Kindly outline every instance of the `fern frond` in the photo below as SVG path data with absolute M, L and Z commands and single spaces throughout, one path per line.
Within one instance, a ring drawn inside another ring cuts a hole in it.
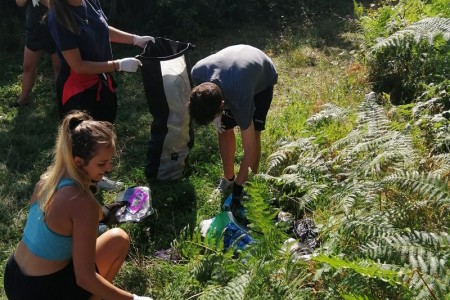
M 432 199 L 435 203 L 442 204 L 450 202 L 448 187 L 448 182 L 441 180 L 440 174 L 430 173 L 426 174 L 415 171 L 400 171 L 383 179 L 382 181 L 385 185 L 394 184 L 398 186 L 404 190 L 408 190 L 412 193 L 418 193 L 425 197 Z
M 373 206 L 379 206 L 380 198 L 379 194 L 381 190 L 381 186 L 375 182 L 365 181 L 367 182 L 354 180 L 353 181 L 345 182 L 341 184 L 340 188 L 335 190 L 336 192 L 330 196 L 330 200 L 334 203 L 337 203 L 338 211 L 342 211 L 346 215 L 352 214 L 355 216 L 359 216 L 358 210 L 360 209 L 369 210 L 373 209 Z
M 448 235 L 441 236 L 424 232 L 415 232 L 411 234 L 402 234 L 398 233 L 390 235 L 381 236 L 378 238 L 361 246 L 360 250 L 372 259 L 392 263 L 408 265 L 412 269 L 420 270 L 421 273 L 433 276 L 442 276 L 448 269 L 449 250 Z
M 322 122 L 339 121 L 343 120 L 346 115 L 347 117 L 347 115 L 349 111 L 348 109 L 341 108 L 338 106 L 332 103 L 327 103 L 322 106 L 322 107 L 321 111 L 308 118 L 306 122 L 309 126 L 312 126 Z
M 444 177 L 449 177 L 450 175 L 450 154 L 448 153 L 443 153 L 445 154 L 440 154 L 432 156 L 429 158 L 429 162 L 431 165 L 431 171 Z
M 312 144 L 313 138 L 304 138 L 291 142 L 286 142 L 281 145 L 275 152 L 268 157 L 268 169 L 267 173 L 280 172 L 287 166 L 291 163 L 295 163 L 300 155 L 308 156 L 308 153 L 316 151 L 316 147 Z
M 389 121 L 382 107 L 376 103 L 376 94 L 372 92 L 366 95 L 364 100 L 358 109 L 357 122 L 358 126 L 345 137 L 335 142 L 329 149 L 333 152 L 341 152 L 335 159 L 335 163 L 341 160 L 346 163 L 355 159 L 356 154 L 366 151 L 370 151 L 370 149 L 389 140 L 394 138 L 397 133 L 390 128 Z
M 374 262 L 370 260 L 348 261 L 337 257 L 330 257 L 322 254 L 312 258 L 312 260 L 321 263 L 327 264 L 336 269 L 350 269 L 354 271 L 363 276 L 366 276 L 372 278 L 376 278 L 380 280 L 390 282 L 394 284 L 401 284 L 402 280 L 401 277 L 404 273 L 396 267 L 384 264 L 379 264 Z
M 401 133 L 394 131 L 386 131 L 382 135 L 370 139 L 362 140 L 358 143 L 347 146 L 334 158 L 333 162 L 341 164 L 346 169 L 358 176 L 375 176 L 379 177 L 385 174 L 401 169 L 407 169 L 415 165 L 418 157 L 412 143 L 411 138 Z M 361 140 L 364 135 L 360 135 Z
M 442 35 L 445 40 L 450 40 L 450 19 L 446 18 L 435 18 L 426 18 L 422 20 L 412 24 L 402 30 L 400 30 L 383 40 L 374 45 L 371 49 L 371 53 L 385 47 L 403 47 L 405 46 L 404 42 L 409 38 L 411 38 L 417 43 L 424 39 L 428 40 L 429 44 L 432 45 L 435 37 L 438 35 Z
M 411 236 L 414 240 L 416 242 L 426 246 L 431 247 L 434 249 L 439 249 L 443 248 L 447 250 L 450 250 L 450 234 L 446 232 L 439 232 L 439 233 L 420 231 L 412 231 Z
M 250 282 L 251 278 L 249 272 L 244 273 L 235 277 L 227 283 L 227 285 L 223 287 L 217 287 L 217 286 L 213 289 L 207 290 L 199 299 L 207 300 L 211 299 L 215 300 L 219 299 L 220 300 L 234 300 L 245 299 L 245 290 Z
M 417 270 L 413 270 L 411 273 L 404 277 L 405 283 L 408 284 L 409 289 L 415 293 L 414 299 L 418 299 L 423 300 L 432 299 L 436 300 L 441 299 L 448 299 L 449 288 L 448 273 L 446 276 L 448 277 L 439 278 L 431 276 L 427 274 L 423 274 Z
M 369 239 L 378 239 L 384 237 L 388 237 L 396 234 L 397 230 L 389 221 L 386 216 L 374 213 L 370 213 L 361 216 L 351 222 L 345 226 L 348 231 L 353 228 L 354 232 L 357 232 L 360 238 L 363 243 Z
M 296 173 L 290 174 L 283 174 L 277 177 L 273 177 L 269 175 L 264 174 L 260 174 L 259 177 L 275 184 L 281 187 L 281 191 L 288 195 L 293 197 L 289 198 L 299 204 L 299 209 L 307 208 L 308 204 L 316 200 L 324 194 L 329 187 L 329 185 L 318 181 L 308 179 L 302 176 L 302 174 Z

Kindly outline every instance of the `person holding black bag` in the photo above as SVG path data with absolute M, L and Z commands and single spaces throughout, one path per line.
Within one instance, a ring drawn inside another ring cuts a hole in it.
M 111 74 L 115 71 L 136 72 L 141 63 L 138 59 L 131 57 L 114 60 L 112 53 L 111 42 L 134 45 L 144 48 L 149 41 L 155 41 L 152 36 L 139 36 L 122 31 L 108 25 L 107 18 L 102 9 L 99 0 L 51 0 L 48 21 L 51 34 L 56 44 L 58 54 L 61 59 L 61 67 L 56 82 L 57 103 L 60 119 L 73 110 L 80 110 L 88 112 L 94 119 L 114 123 L 117 112 L 116 82 Z M 104 177 L 98 184 L 99 188 L 109 190 L 122 187 L 124 183 Z
M 116 84 L 111 73 L 117 71 L 136 72 L 141 63 L 138 59 L 131 57 L 114 60 L 110 42 L 135 45 L 144 48 L 147 43 L 155 38 L 148 36 L 139 36 L 122 31 L 108 25 L 107 18 L 102 9 L 99 0 L 51 0 L 50 4 L 49 17 L 49 26 L 51 34 L 56 44 L 57 51 L 62 61 L 56 84 L 58 106 L 60 118 L 73 109 L 85 110 L 96 120 L 101 120 L 114 123 L 117 112 L 117 105 Z

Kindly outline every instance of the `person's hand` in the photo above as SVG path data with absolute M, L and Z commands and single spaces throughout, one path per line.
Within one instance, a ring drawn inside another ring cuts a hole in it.
M 236 195 L 230 194 L 223 203 L 222 208 L 223 211 L 227 211 L 231 212 L 237 223 L 241 225 L 246 226 L 250 223 L 249 222 L 246 216 L 246 211 L 242 203 L 242 196 L 238 196 Z
M 224 125 L 223 125 L 221 120 L 222 114 L 220 114 L 220 115 L 216 117 L 213 121 L 215 127 L 217 131 L 217 132 L 221 134 L 225 132 L 225 128 Z
M 151 41 L 154 43 L 155 41 L 154 37 L 150 36 L 144 36 L 134 35 L 133 38 L 133 45 L 140 46 L 138 47 L 144 48 L 150 40 Z
M 127 58 L 125 58 L 116 60 L 116 61 L 118 64 L 118 71 L 132 72 L 136 72 L 139 66 L 143 66 L 142 65 L 141 61 L 135 58 L 131 57 Z
M 133 296 L 133 300 L 154 300 L 150 297 L 142 296 L 138 296 L 134 294 Z
M 16 2 L 17 6 L 22 7 L 24 7 L 26 5 L 27 1 L 28 0 L 16 0 Z
M 113 202 L 109 204 L 102 206 L 103 218 L 100 222 L 110 227 L 114 224 L 118 223 L 115 215 L 118 210 L 127 204 L 127 201 L 122 201 L 120 202 Z

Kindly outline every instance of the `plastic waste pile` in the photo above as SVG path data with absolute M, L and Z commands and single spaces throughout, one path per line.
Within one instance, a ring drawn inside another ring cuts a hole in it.
M 131 187 L 117 194 L 115 200 L 117 202 L 126 202 L 126 205 L 119 209 L 116 213 L 116 218 L 118 222 L 138 222 L 155 212 L 152 205 L 151 192 L 149 188 L 145 186 L 134 186 L 136 187 Z
M 231 248 L 238 250 L 243 250 L 256 241 L 249 235 L 247 225 L 248 221 L 246 220 L 244 207 L 239 203 L 233 203 L 231 196 L 231 194 L 225 201 L 222 207 L 222 211 L 213 218 L 200 222 L 200 228 L 202 235 L 205 239 L 206 243 L 218 246 L 223 241 L 223 250 L 225 251 Z
M 309 260 L 315 249 L 319 247 L 320 243 L 318 237 L 318 230 L 312 219 L 306 218 L 298 220 L 294 220 L 291 214 L 283 212 L 280 212 L 278 216 L 279 221 L 282 222 L 289 223 L 293 233 L 296 238 L 291 237 L 285 241 L 282 247 L 281 251 L 288 251 L 293 254 L 293 259 L 296 260 L 298 259 Z

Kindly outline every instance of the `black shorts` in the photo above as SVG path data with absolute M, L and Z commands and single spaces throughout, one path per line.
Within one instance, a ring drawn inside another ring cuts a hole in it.
M 34 52 L 41 50 L 43 50 L 48 53 L 52 54 L 56 52 L 56 47 L 54 42 L 52 38 L 47 24 L 41 24 L 33 28 L 26 28 L 26 42 L 25 44 L 27 48 Z
M 4 289 L 9 300 L 26 300 L 30 299 L 63 300 L 78 300 L 89 299 L 91 294 L 77 285 L 72 261 L 63 269 L 55 273 L 43 276 L 27 276 L 22 273 L 12 254 L 6 264 L 4 275 Z
M 273 91 L 274 87 L 273 85 L 259 93 L 254 96 L 255 107 L 255 111 L 253 114 L 253 119 L 255 131 L 263 131 L 265 128 L 265 124 L 267 115 L 273 98 Z M 235 119 L 231 111 L 232 110 L 227 109 L 222 114 L 222 123 L 225 129 L 229 129 L 233 128 L 238 125 Z

